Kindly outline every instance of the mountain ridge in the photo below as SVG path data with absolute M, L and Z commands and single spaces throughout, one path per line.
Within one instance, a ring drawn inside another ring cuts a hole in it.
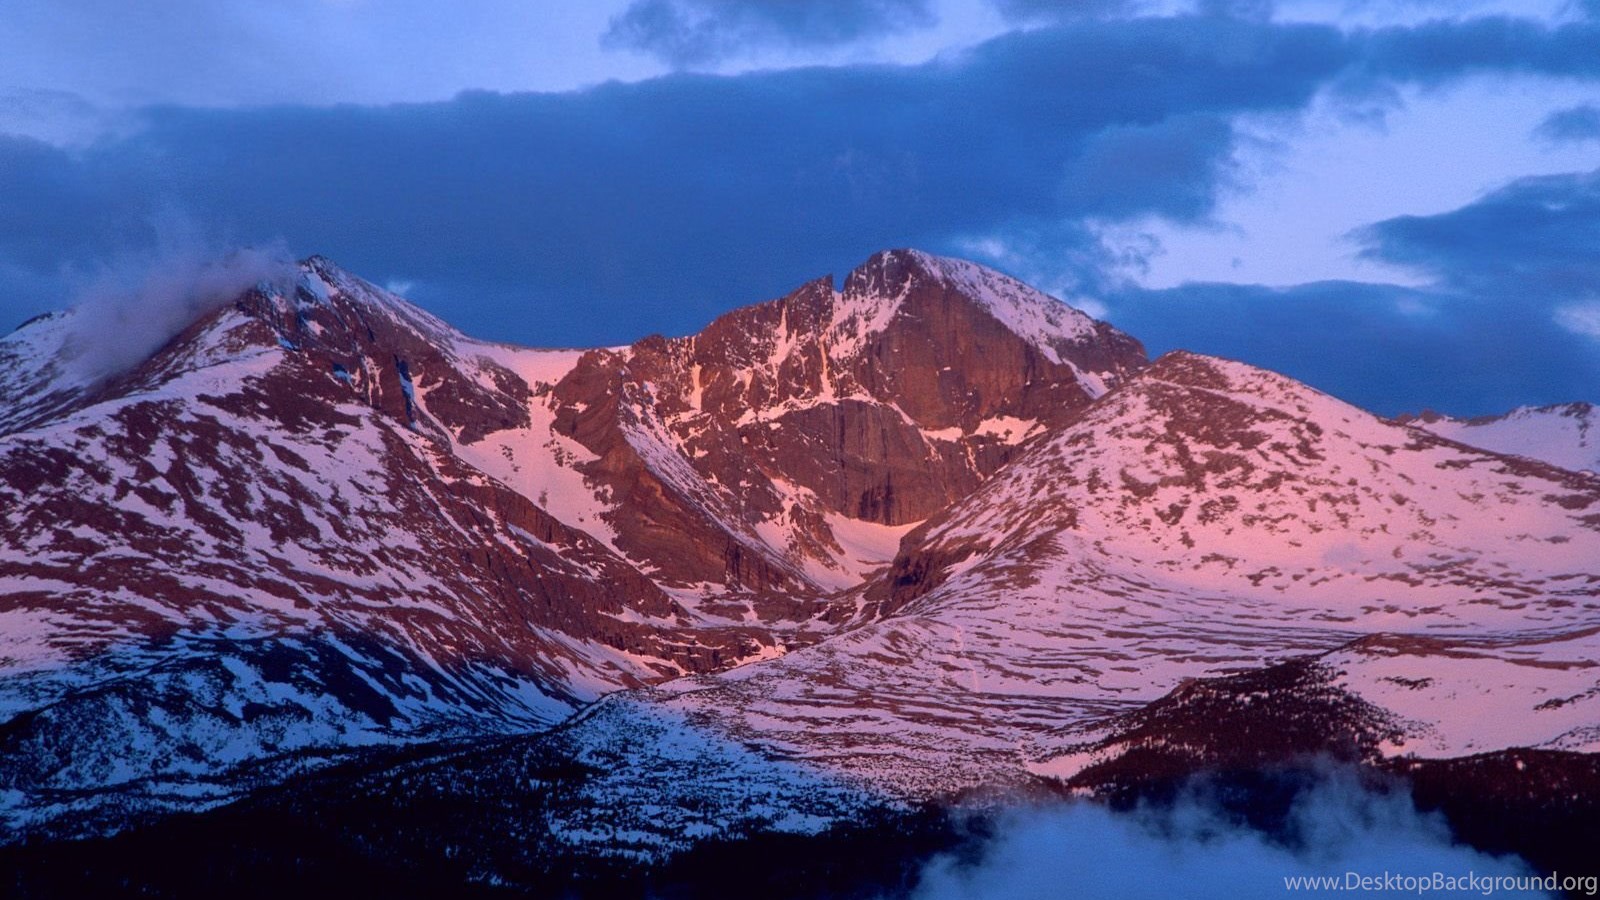
M 1544 406 L 1522 406 L 1500 415 L 1459 418 L 1428 411 L 1413 415 L 1401 415 L 1397 420 L 1454 440 L 1496 451 L 1529 457 L 1569 469 L 1600 473 L 1600 413 L 1593 404 L 1582 401 Z
M 1331 729 L 1304 704 L 1337 694 L 1336 709 L 1382 709 L 1381 764 L 1503 751 L 1523 738 L 1553 752 L 1594 753 L 1600 685 L 1581 664 L 1600 629 L 1600 478 L 1386 421 L 1273 372 L 1180 350 L 1150 362 L 1138 341 L 1008 277 L 969 263 L 898 249 L 875 254 L 837 285 L 831 276 L 718 317 L 697 334 L 600 349 L 539 350 L 481 341 L 317 256 L 206 314 L 130 372 L 75 393 L 34 377 L 1 380 L 0 461 L 0 710 L 0 811 L 16 835 L 112 831 L 145 814 L 207 808 L 372 748 L 505 739 L 549 764 L 588 772 L 552 841 L 599 852 L 617 809 L 655 809 L 656 821 L 632 820 L 641 855 L 748 826 L 809 833 L 859 807 L 933 802 L 996 785 L 1081 783 L 1135 739 L 1142 709 L 1177 698 L 1192 680 L 1243 678 L 1299 658 L 1324 660 L 1281 699 Z M 43 320 L 0 340 L 0 362 L 48 358 L 69 317 Z M 1517 727 L 1497 730 L 1460 713 L 1465 697 L 1484 698 Z M 766 797 L 759 817 L 733 813 L 752 797 Z M 739 777 L 690 776 L 725 765 Z

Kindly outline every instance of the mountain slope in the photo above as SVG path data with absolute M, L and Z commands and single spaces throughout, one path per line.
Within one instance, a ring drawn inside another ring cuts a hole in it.
M 1401 416 L 1400 421 L 1452 440 L 1505 454 L 1523 456 L 1568 469 L 1600 473 L 1600 414 L 1592 404 L 1580 402 L 1542 407 L 1522 407 L 1500 416 L 1461 419 L 1428 412 L 1413 416 Z
M 480 422 L 525 420 L 526 385 L 491 363 L 462 355 L 471 345 L 429 316 L 313 260 L 289 289 L 262 288 L 198 322 L 145 364 L 93 389 L 62 415 L 0 439 L 0 502 L 8 510 L 0 535 L 5 709 L 15 717 L 4 731 L 13 814 L 40 815 L 54 808 L 32 794 L 148 782 L 155 793 L 199 790 L 188 783 L 266 757 L 304 750 L 549 725 L 606 690 L 757 653 L 771 638 L 737 626 L 694 635 L 684 609 L 608 547 L 453 456 L 445 433 Z
M 683 679 L 656 689 L 661 702 L 719 721 L 729 733 L 907 795 L 924 796 L 1031 771 L 1065 778 L 1086 761 L 1072 752 L 1079 730 L 1156 700 L 1188 679 L 1253 670 L 1293 656 L 1331 651 L 1362 635 L 1397 634 L 1421 648 L 1414 670 L 1441 669 L 1436 689 L 1406 695 L 1432 710 L 1414 733 L 1446 735 L 1430 754 L 1501 749 L 1510 741 L 1595 751 L 1590 675 L 1577 648 L 1600 620 L 1600 479 L 1459 445 L 1377 418 L 1285 378 L 1240 364 L 1180 353 L 1164 357 L 1026 451 L 984 485 L 908 534 L 892 567 L 853 597 L 868 624 L 812 648 L 720 675 Z M 1348 689 L 1414 719 L 1418 703 L 1401 703 L 1369 653 L 1352 666 Z M 1452 664 L 1474 645 L 1484 677 L 1469 690 Z M 1496 691 L 1515 727 L 1501 727 L 1480 712 L 1484 691 Z M 1564 697 L 1576 705 L 1555 716 L 1538 705 Z

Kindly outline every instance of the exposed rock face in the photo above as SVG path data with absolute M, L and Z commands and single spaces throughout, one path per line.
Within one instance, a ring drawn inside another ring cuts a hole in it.
M 393 303 L 313 259 L 292 295 L 258 290 L 190 327 L 156 357 L 84 399 L 73 414 L 6 439 L 0 483 L 9 489 L 5 543 L 43 552 L 7 560 L 13 610 L 58 613 L 68 597 L 74 614 L 107 620 L 106 630 L 43 636 L 44 644 L 77 657 L 103 649 L 127 625 L 177 631 L 204 622 L 292 630 L 345 620 L 365 632 L 387 632 L 437 658 L 491 660 L 565 683 L 575 660 L 526 629 L 550 628 L 624 652 L 650 653 L 651 628 L 619 620 L 627 612 L 675 627 L 688 623 L 682 607 L 590 535 L 565 525 L 537 505 L 451 454 L 448 435 L 527 425 L 529 389 L 519 377 L 488 360 L 458 357 L 459 335 L 414 308 Z M 677 663 L 695 668 L 693 651 Z M 633 679 L 652 675 L 627 665 Z
M 635 557 L 661 561 L 680 583 L 712 582 L 732 588 L 813 592 L 846 586 L 856 573 L 838 564 L 843 551 L 829 517 L 893 527 L 915 523 L 966 494 L 1012 457 L 1026 440 L 1057 427 L 1145 363 L 1138 342 L 1005 276 L 967 264 L 906 250 L 880 253 L 848 276 L 840 292 L 824 277 L 785 297 L 726 314 L 695 336 L 679 339 L 647 338 L 622 351 L 590 352 L 554 389 L 557 428 L 599 457 L 584 470 L 617 496 L 618 545 Z

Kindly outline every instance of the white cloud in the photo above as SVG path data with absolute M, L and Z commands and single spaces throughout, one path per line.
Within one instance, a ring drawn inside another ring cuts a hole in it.
M 1247 827 L 1203 796 L 1191 797 L 1169 809 L 1119 813 L 1084 801 L 1015 815 L 1003 822 L 976 862 L 944 857 L 925 867 L 915 900 L 944 900 L 1160 897 L 1213 898 L 1279 898 L 1292 895 L 1283 879 L 1301 876 L 1330 877 L 1342 882 L 1352 873 L 1368 876 L 1452 877 L 1469 875 L 1528 878 L 1533 872 L 1517 858 L 1488 856 L 1454 843 L 1445 822 L 1436 815 L 1420 815 L 1405 793 L 1368 793 L 1351 778 L 1335 777 L 1301 794 L 1278 836 Z M 1514 884 L 1495 892 L 1495 897 L 1546 896 L 1542 891 L 1519 891 Z
M 1600 300 L 1593 300 L 1559 307 L 1554 312 L 1554 319 L 1558 325 L 1576 334 L 1600 340 Z
M 231 302 L 243 291 L 262 282 L 279 282 L 293 277 L 296 263 L 282 245 L 222 250 L 199 238 L 194 230 L 179 223 L 159 223 L 160 239 L 153 253 L 121 257 L 78 279 L 72 329 L 63 350 L 68 365 L 86 382 L 111 376 L 137 365 L 202 316 Z
M 1197 280 L 1286 286 L 1324 280 L 1379 282 L 1418 287 L 1430 282 L 1426 275 L 1361 257 L 1347 235 L 1359 227 L 1400 215 L 1431 215 L 1456 209 L 1515 177 L 1592 170 L 1594 153 L 1581 144 L 1551 146 L 1531 134 L 1553 107 L 1573 104 L 1593 95 L 1593 86 L 1534 76 L 1517 76 L 1504 79 L 1472 79 L 1447 89 L 1404 89 L 1379 121 L 1349 119 L 1347 99 L 1325 94 L 1305 115 L 1244 117 L 1238 126 L 1249 135 L 1236 154 L 1242 189 L 1224 194 L 1211 223 L 1177 225 L 1155 218 L 1126 224 L 1124 229 L 1152 233 L 1166 252 L 1150 256 L 1148 273 L 1129 273 L 1147 287 L 1165 288 Z

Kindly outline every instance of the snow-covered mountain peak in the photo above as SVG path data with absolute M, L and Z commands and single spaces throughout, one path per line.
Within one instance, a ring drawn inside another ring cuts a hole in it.
M 1600 410 L 1587 401 L 1547 406 L 1523 406 L 1499 416 L 1458 418 L 1427 411 L 1420 414 L 1400 417 L 1398 421 L 1423 429 L 1445 438 L 1496 452 L 1535 459 L 1570 470 L 1600 473 Z
M 428 355 L 461 370 L 474 368 L 456 348 L 472 343 L 453 327 L 402 298 L 346 272 L 325 257 L 313 256 L 301 262 L 197 269 L 193 273 L 153 275 L 125 296 L 92 297 L 85 308 L 75 307 L 36 317 L 0 339 L 0 433 L 73 408 L 149 388 L 197 369 L 242 364 L 260 354 L 305 351 L 327 356 L 327 370 L 353 375 L 360 357 L 370 356 L 398 369 L 400 361 Z
M 1062 363 L 1076 346 L 1104 336 L 1107 327 L 1079 310 L 1012 277 L 970 261 L 938 256 L 914 249 L 882 250 L 849 274 L 834 312 L 833 324 L 847 348 L 888 327 L 896 317 L 925 315 L 922 305 L 934 299 L 942 301 L 963 300 L 974 305 L 1038 349 L 1053 363 Z M 920 294 L 923 304 L 915 303 Z
M 1133 580 L 1163 579 L 1189 589 L 1262 598 L 1285 598 L 1347 621 L 1392 616 L 1416 626 L 1430 616 L 1463 621 L 1529 605 L 1552 611 L 1572 601 L 1571 573 L 1582 572 L 1600 545 L 1592 510 L 1600 501 L 1600 491 L 1591 479 L 1429 438 L 1263 369 L 1190 353 L 1165 355 L 1021 457 L 965 500 L 926 523 L 919 547 L 907 546 L 894 566 L 927 590 L 949 575 L 971 571 L 968 588 L 1005 570 L 1059 567 L 1073 579 L 1096 578 L 1125 566 Z M 1394 585 L 1405 585 L 1417 608 L 1400 610 Z M 985 554 L 991 564 L 982 572 L 969 561 Z M 899 587 L 900 601 L 920 592 Z M 1470 596 L 1475 607 L 1448 605 Z
M 465 338 L 457 329 L 406 299 L 350 273 L 325 257 L 314 255 L 298 263 L 299 276 L 294 285 L 294 297 L 302 303 L 323 304 L 341 300 L 370 312 L 393 320 L 399 325 L 439 344 L 452 346 Z

